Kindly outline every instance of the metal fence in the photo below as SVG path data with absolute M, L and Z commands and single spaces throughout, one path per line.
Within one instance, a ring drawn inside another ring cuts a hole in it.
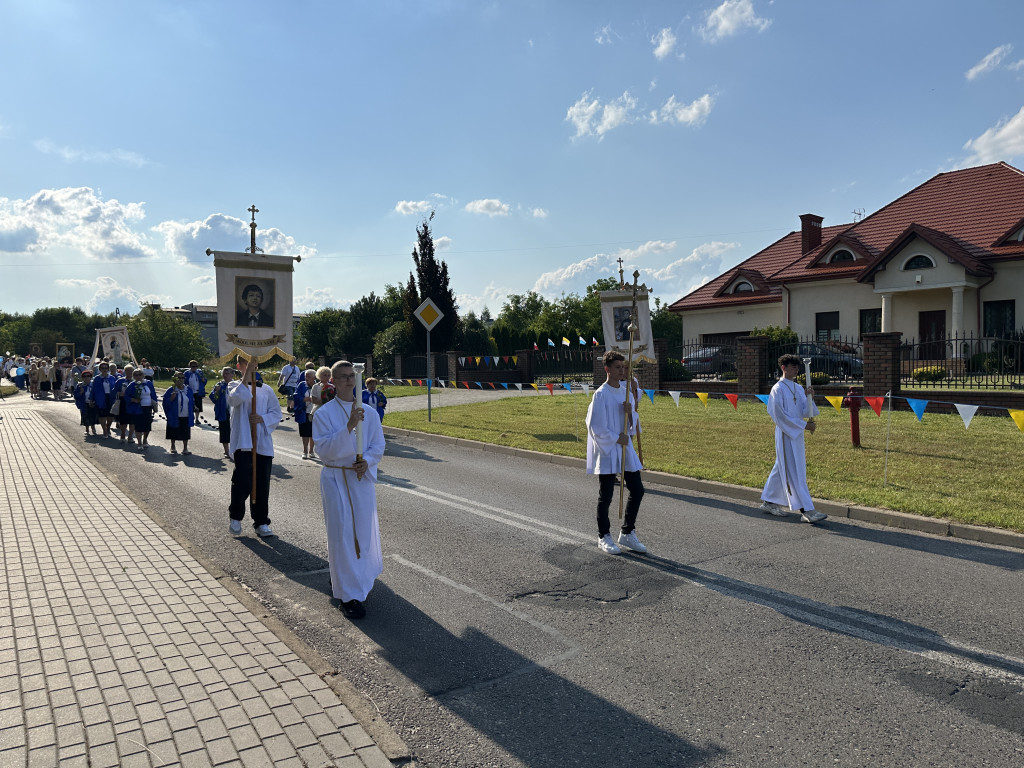
M 402 378 L 407 379 L 424 379 L 428 377 L 427 355 L 408 355 L 402 357 Z M 435 368 L 432 378 L 448 380 L 448 356 L 445 354 L 433 355 L 435 362 Z
M 593 377 L 595 352 L 593 347 L 576 349 L 566 348 L 548 351 L 540 350 L 533 351 L 532 370 L 536 380 L 547 379 L 551 380 L 558 379 L 563 383 L 567 380 L 577 380 L 581 378 L 589 378 Z
M 1017 332 L 1006 338 L 976 336 L 972 334 L 952 334 L 934 338 L 917 339 L 909 338 L 902 342 L 900 352 L 901 386 L 910 387 L 965 389 L 1024 389 L 1024 332 Z
M 663 375 L 668 380 L 727 380 L 736 378 L 737 347 L 733 344 L 709 344 L 696 341 L 693 341 L 671 347 L 668 351 L 668 360 L 665 365 Z
M 862 380 L 864 375 L 863 346 L 861 340 L 850 337 L 841 337 L 825 340 L 820 340 L 813 338 L 805 338 L 792 342 L 778 342 L 769 344 L 766 357 L 766 364 L 772 377 L 777 379 L 780 374 L 778 358 L 785 354 L 795 354 L 805 360 L 809 359 L 812 374 L 824 374 L 828 376 L 828 383 L 850 383 Z

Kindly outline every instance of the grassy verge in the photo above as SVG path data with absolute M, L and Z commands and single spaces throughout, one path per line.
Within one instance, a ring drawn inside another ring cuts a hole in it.
M 1009 418 L 978 416 L 966 431 L 960 416 L 926 413 L 920 423 L 911 412 L 893 412 L 886 469 L 887 414 L 877 418 L 869 409 L 861 412 L 861 449 L 850 446 L 849 414 L 825 407 L 818 419 L 818 431 L 807 438 L 809 483 L 812 494 L 820 498 L 1020 531 L 1024 531 L 1024 496 L 1019 472 L 1024 436 Z M 774 461 L 774 427 L 762 403 L 742 399 L 736 411 L 726 400 L 712 399 L 706 408 L 693 398 L 682 398 L 678 409 L 668 396 L 657 396 L 653 405 L 645 400 L 641 410 L 645 464 L 652 470 L 761 488 Z M 569 456 L 585 457 L 586 433 L 584 421 L 589 400 L 582 394 L 568 396 L 515 398 L 463 406 L 434 408 L 430 424 L 424 411 L 389 413 L 387 425 Z

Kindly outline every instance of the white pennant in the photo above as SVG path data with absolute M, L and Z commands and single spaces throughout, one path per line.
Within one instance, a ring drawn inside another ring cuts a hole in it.
M 464 366 L 465 364 L 465 357 L 459 357 L 458 360 L 459 360 L 459 364 L 460 366 Z
M 978 405 L 956 404 L 955 405 L 965 425 L 965 429 L 969 428 L 971 422 L 979 407 Z
M 522 386 L 524 386 L 520 383 L 516 383 L 515 385 L 517 389 L 521 392 L 522 390 Z
M 674 401 L 677 408 L 679 405 L 680 391 L 671 391 L 670 389 L 669 393 Z
M 585 383 L 581 383 L 581 387 L 583 388 L 585 395 L 589 396 L 589 394 L 591 387 L 589 384 Z

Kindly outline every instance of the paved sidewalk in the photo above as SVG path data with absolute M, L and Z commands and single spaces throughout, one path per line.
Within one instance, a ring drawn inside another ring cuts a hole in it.
M 181 766 L 390 768 L 391 764 L 331 688 L 192 557 L 133 503 L 32 408 L 4 407 L 0 413 L 0 478 L 6 503 L 0 506 L 0 565 L 6 589 L 0 591 L 0 766 L 131 767 Z

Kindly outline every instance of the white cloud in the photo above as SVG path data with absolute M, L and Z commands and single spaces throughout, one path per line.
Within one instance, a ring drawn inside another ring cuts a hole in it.
M 472 201 L 465 206 L 465 210 L 472 213 L 485 214 L 492 217 L 497 216 L 508 216 L 510 211 L 510 206 L 496 199 L 481 199 Z
M 431 203 L 427 201 L 401 201 L 395 205 L 395 212 L 404 215 L 424 214 L 431 209 Z
M 583 279 L 588 275 L 597 275 L 598 271 L 606 272 L 610 257 L 604 254 L 597 254 L 574 263 L 542 274 L 535 283 L 532 290 L 542 295 L 546 295 L 550 297 L 557 296 L 561 291 L 565 290 L 566 284 L 572 282 L 577 283 L 581 282 L 589 283 L 594 281 Z
M 1024 154 L 1024 106 L 1016 115 L 1001 121 L 995 126 L 987 130 L 980 136 L 965 143 L 964 148 L 972 153 L 966 161 L 967 165 L 982 164 L 1004 160 L 1009 162 Z
M 576 127 L 574 139 L 587 135 L 596 135 L 601 139 L 605 133 L 619 126 L 634 121 L 633 113 L 637 105 L 636 99 L 627 91 L 619 98 L 602 105 L 598 99 L 591 100 L 591 91 L 587 91 L 567 112 L 566 119 Z
M 456 301 L 461 315 L 473 311 L 479 316 L 485 306 L 490 310 L 492 318 L 496 318 L 502 305 L 506 300 L 508 295 L 514 292 L 511 288 L 499 287 L 492 281 L 484 289 L 480 295 L 470 294 L 457 294 Z
M 714 100 L 710 94 L 705 94 L 689 104 L 683 104 L 677 101 L 673 94 L 658 110 L 652 111 L 649 115 L 649 121 L 652 125 L 665 123 L 681 125 L 699 125 L 703 124 L 713 108 Z
M 139 168 L 152 165 L 153 162 L 136 152 L 119 148 L 106 151 L 88 151 L 65 146 L 59 146 L 50 140 L 43 138 L 32 143 L 39 153 L 56 155 L 68 162 L 102 163 L 115 163 Z
M 674 282 L 684 275 L 688 269 L 692 274 L 692 265 L 700 265 L 705 268 L 710 268 L 716 276 L 719 272 L 722 256 L 730 250 L 738 247 L 739 243 L 729 243 L 713 241 L 699 246 L 688 255 L 670 263 L 659 269 L 647 270 L 647 274 L 656 280 Z
M 748 27 L 760 32 L 764 31 L 772 24 L 771 20 L 760 18 L 756 16 L 751 0 L 725 0 L 721 5 L 707 13 L 707 20 L 705 25 L 699 28 L 700 34 L 708 41 L 715 42 L 737 34 Z
M 435 251 L 443 251 L 450 250 L 453 242 L 452 238 L 447 236 L 442 236 L 434 239 L 433 240 Z
M 331 288 L 312 288 L 307 286 L 301 294 L 297 292 L 293 294 L 293 308 L 295 312 L 306 313 L 330 307 L 340 307 L 339 300 L 335 297 Z
M 241 252 L 247 249 L 251 240 L 249 222 L 239 218 L 218 213 L 208 216 L 205 220 L 189 222 L 166 221 L 154 226 L 152 230 L 163 236 L 166 250 L 180 263 L 208 265 L 209 259 L 204 252 L 208 250 Z M 265 253 L 292 256 L 298 255 L 305 259 L 317 254 L 316 248 L 295 245 L 295 239 L 274 228 L 257 229 L 257 247 L 262 248 Z
M 92 291 L 92 295 L 81 304 L 87 312 L 110 311 L 116 304 L 126 314 L 134 314 L 142 303 L 172 304 L 171 296 L 143 292 L 122 284 L 110 276 L 100 276 L 94 279 L 75 279 L 63 278 L 54 280 L 55 284 L 68 288 L 81 289 L 85 293 Z
M 968 81 L 973 80 L 981 75 L 998 67 L 1001 62 L 1012 52 L 1013 48 L 1012 44 L 1005 44 L 994 49 L 966 72 L 965 76 Z
M 547 210 L 537 207 L 530 209 L 531 217 L 543 219 L 547 218 L 549 214 Z
M 664 28 L 651 38 L 651 42 L 654 47 L 653 54 L 658 60 L 662 60 L 671 54 L 677 42 L 677 38 L 670 28 Z
M 1006 68 L 1011 71 L 1019 71 L 1024 70 L 1024 59 L 1021 59 L 1011 64 L 1008 64 Z
M 143 203 L 121 203 L 116 200 L 104 200 L 88 187 L 41 190 L 27 200 L 0 199 L 0 250 L 11 252 L 40 252 L 57 249 L 81 254 L 93 261 L 129 261 L 153 258 L 157 253 L 147 243 L 146 235 L 134 229 L 145 216 Z
M 198 286 L 211 286 L 216 284 L 215 275 L 210 274 L 206 275 L 203 275 L 192 278 L 191 282 Z
M 595 42 L 600 45 L 605 45 L 613 43 L 613 35 L 615 35 L 610 25 L 606 25 L 595 32 Z

